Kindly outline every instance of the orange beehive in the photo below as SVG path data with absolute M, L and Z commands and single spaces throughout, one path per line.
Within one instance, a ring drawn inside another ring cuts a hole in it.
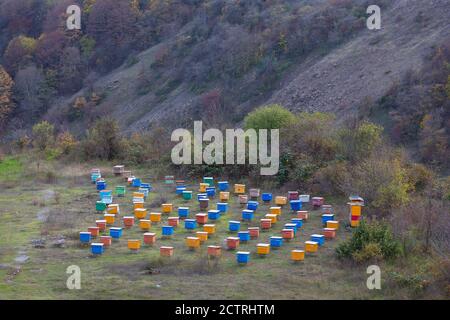
M 150 215 L 150 220 L 155 223 L 160 222 L 161 220 L 161 213 L 151 212 Z
M 134 214 L 137 219 L 145 219 L 147 215 L 147 209 L 141 208 L 136 208 L 138 209 L 134 209 Z
M 117 204 L 109 204 L 107 208 L 107 213 L 112 214 L 119 214 L 120 210 L 119 209 L 119 205 Z
M 305 251 L 309 253 L 314 253 L 318 251 L 319 244 L 317 243 L 319 242 L 311 241 L 306 241 L 305 244 Z
M 162 204 L 162 213 L 166 213 L 169 214 L 171 213 L 173 209 L 173 205 L 168 203 L 164 204 Z
M 141 245 L 141 244 L 140 240 L 139 240 L 132 239 L 128 240 L 128 249 L 133 250 L 131 251 L 136 251 L 140 249 Z
M 106 230 L 106 220 L 96 220 L 96 225 L 99 229 L 100 232 L 101 230 L 101 232 Z
M 100 242 L 103 243 L 103 244 L 106 248 L 107 246 L 111 246 L 112 240 L 111 236 L 101 236 L 100 238 Z
M 270 214 L 274 214 L 279 215 L 281 214 L 281 207 L 277 206 L 278 207 L 270 207 Z
M 237 249 L 239 246 L 239 242 L 240 242 L 238 237 L 228 237 L 226 240 L 226 244 L 228 249 Z
M 251 239 L 257 239 L 259 237 L 260 229 L 259 227 L 249 227 L 248 229 Z
M 272 219 L 261 219 L 260 221 L 261 229 L 266 230 L 271 228 L 272 224 Z
M 208 256 L 217 257 L 221 256 L 221 248 L 220 246 L 212 245 L 210 246 L 208 246 L 207 252 Z
M 258 244 L 257 245 L 257 254 L 262 255 L 266 255 L 270 253 L 270 244 L 260 243 Z
M 90 232 L 92 237 L 97 237 L 99 234 L 99 227 L 95 226 L 97 227 L 88 227 L 88 232 Z
M 200 239 L 197 237 L 187 237 L 186 240 L 186 244 L 188 248 L 192 249 L 199 248 L 200 246 Z
M 139 209 L 143 209 L 144 207 L 144 202 L 134 202 L 133 205 L 134 210 Z
M 142 198 L 142 200 L 145 196 L 145 194 L 140 192 L 133 192 L 133 198 Z
M 208 183 L 200 183 L 199 186 L 199 192 L 202 193 L 206 193 L 206 188 L 210 186 L 209 185 Z
M 196 214 L 196 220 L 198 224 L 206 224 L 208 220 L 208 215 L 205 213 L 200 213 Z
M 336 236 L 336 229 L 332 228 L 324 228 L 323 230 L 323 234 L 326 239 L 334 239 Z
M 358 220 L 351 220 L 350 223 L 351 223 L 351 227 L 358 227 L 360 225 L 360 221 Z
M 177 227 L 179 224 L 179 217 L 169 217 L 168 220 L 168 225 L 173 227 Z
M 148 245 L 153 245 L 156 241 L 156 234 L 154 233 L 144 233 L 144 243 Z
M 275 214 L 266 214 L 265 217 L 267 219 L 271 219 L 271 223 L 274 224 L 277 222 L 277 215 Z
M 279 206 L 282 206 L 287 204 L 287 197 L 281 196 L 276 196 L 275 200 L 275 204 Z
M 205 224 L 203 228 L 203 231 L 207 232 L 210 235 L 215 233 L 216 232 L 216 228 L 215 224 Z
M 151 220 L 144 219 L 140 219 L 142 220 L 139 220 L 139 226 L 141 230 L 146 231 L 150 230 L 151 224 Z
M 221 202 L 228 202 L 229 200 L 229 194 L 231 193 L 227 192 L 222 191 L 222 192 L 219 193 L 219 198 Z
M 160 248 L 160 255 L 164 257 L 169 257 L 173 256 L 174 250 L 174 248 L 169 246 L 163 246 L 161 247 Z
M 283 229 L 282 231 L 282 235 L 283 239 L 289 240 L 294 239 L 294 230 L 292 229 Z
M 291 251 L 291 260 L 296 261 L 303 261 L 305 256 L 305 251 L 303 250 L 298 250 L 296 249 Z
M 104 214 L 104 218 L 107 224 L 109 225 L 113 225 L 115 221 L 115 215 L 113 214 Z
M 303 221 L 309 220 L 308 219 L 309 215 L 308 211 L 297 211 L 297 216 L 298 218 L 303 219 Z
M 234 187 L 234 193 L 237 194 L 244 194 L 245 192 L 245 185 L 243 184 L 235 184 Z
M 196 235 L 200 240 L 200 242 L 204 242 L 208 240 L 208 232 L 202 231 L 198 231 L 197 230 Z
M 339 221 L 332 220 L 328 220 L 330 221 L 327 221 L 326 227 L 329 228 L 333 228 L 337 230 L 339 229 Z
M 132 216 L 125 216 L 123 219 L 124 226 L 128 228 L 132 227 L 134 224 L 134 217 Z

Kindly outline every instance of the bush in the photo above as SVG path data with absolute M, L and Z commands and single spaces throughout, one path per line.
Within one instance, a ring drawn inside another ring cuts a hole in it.
M 295 122 L 295 116 L 291 112 L 280 105 L 275 104 L 267 106 L 260 107 L 250 113 L 245 117 L 244 121 L 246 129 L 252 128 L 257 130 L 262 129 L 279 129 L 285 127 L 287 127 Z
M 43 121 L 33 126 L 32 130 L 33 136 L 33 142 L 34 146 L 38 148 L 39 150 L 44 151 L 44 150 L 52 145 L 54 141 L 54 126 L 48 122 L 47 121 Z
M 118 158 L 121 156 L 122 146 L 119 126 L 116 120 L 109 118 L 105 118 L 96 121 L 93 127 L 88 131 L 88 135 L 86 139 L 83 143 L 83 151 L 85 158 L 90 159 L 95 158 L 103 160 L 113 160 Z
M 341 243 L 335 251 L 340 259 L 351 258 L 356 262 L 360 262 L 375 258 L 379 260 L 384 259 L 391 259 L 397 257 L 400 252 L 400 248 L 398 242 L 395 240 L 391 231 L 387 224 L 378 222 L 373 222 L 369 224 L 362 221 L 359 228 L 356 229 L 351 239 Z

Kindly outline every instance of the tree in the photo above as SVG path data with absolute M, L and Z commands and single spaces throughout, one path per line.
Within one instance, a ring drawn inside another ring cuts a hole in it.
M 30 66 L 19 70 L 14 78 L 15 82 L 14 91 L 17 98 L 20 102 L 18 108 L 20 113 L 26 114 L 26 119 L 32 120 L 42 115 L 43 109 L 43 98 L 42 94 L 45 92 L 44 88 L 46 84 L 45 81 L 45 77 L 40 69 L 39 69 L 34 66 Z
M 103 118 L 95 122 L 93 127 L 88 131 L 88 135 L 84 145 L 84 151 L 86 158 L 98 158 L 104 160 L 112 160 L 118 158 L 122 150 L 121 145 L 120 129 L 117 121 L 111 118 Z
M 341 141 L 341 148 L 344 156 L 351 161 L 357 161 L 369 157 L 372 153 L 382 142 L 382 137 L 383 127 L 367 121 L 363 121 L 354 128 L 346 128 L 342 130 L 340 135 Z
M 54 126 L 48 122 L 47 121 L 43 121 L 39 123 L 34 125 L 32 129 L 33 137 L 33 145 L 39 149 L 41 151 L 43 151 L 53 144 L 54 140 Z
M 46 33 L 42 34 L 37 43 L 36 50 L 36 56 L 39 62 L 45 67 L 55 68 L 59 65 L 65 45 L 67 40 L 64 35 L 61 31 L 52 31 L 54 32 Z
M 5 69 L 0 65 L 0 126 L 3 126 L 14 108 L 14 104 L 11 97 L 12 95 L 12 90 L 14 83 L 12 79 Z
M 32 60 L 32 55 L 36 48 L 36 40 L 32 38 L 21 35 L 12 39 L 9 43 L 6 49 L 3 57 L 4 61 L 5 67 L 11 74 L 14 74 L 20 67 L 28 62 Z
M 244 120 L 246 130 L 247 129 L 252 128 L 257 130 L 262 129 L 279 129 L 285 127 L 287 127 L 295 122 L 295 116 L 291 112 L 280 105 L 275 104 L 258 108 L 247 115 Z

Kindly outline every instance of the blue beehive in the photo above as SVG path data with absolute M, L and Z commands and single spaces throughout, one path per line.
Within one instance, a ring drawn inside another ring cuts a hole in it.
M 182 195 L 183 191 L 187 190 L 186 189 L 186 187 L 184 186 L 177 186 L 176 189 L 176 194 L 178 195 Z
M 203 199 L 207 199 L 208 197 L 209 196 L 205 193 L 201 193 L 197 194 L 197 200 Z
M 217 210 L 218 210 L 222 213 L 226 213 L 228 210 L 228 203 L 217 203 Z
M 247 209 L 249 210 L 253 210 L 253 211 L 257 210 L 258 206 L 258 202 L 256 201 L 248 201 L 247 204 Z
M 293 223 L 287 223 L 284 225 L 284 229 L 292 229 L 294 231 L 294 235 L 296 234 L 297 230 L 297 224 Z
M 292 218 L 291 221 L 292 223 L 296 224 L 298 230 L 299 229 L 302 227 L 303 223 L 303 219 L 299 218 Z
M 291 200 L 290 203 L 291 210 L 296 211 L 300 211 L 302 208 L 302 202 L 299 200 Z
M 173 226 L 162 226 L 162 235 L 165 236 L 172 236 L 174 232 L 174 230 Z
M 141 183 L 140 188 L 143 188 L 148 190 L 149 193 L 152 189 L 151 185 L 148 183 Z
M 91 233 L 89 232 L 80 232 L 79 234 L 79 238 L 81 243 L 89 243 L 91 240 Z
M 272 194 L 270 193 L 263 193 L 262 195 L 262 199 L 264 202 L 268 202 L 272 201 Z
M 333 221 L 334 219 L 334 214 L 323 214 L 322 217 L 322 224 L 325 225 L 326 225 L 327 221 Z
M 107 186 L 107 185 L 106 181 L 102 180 L 98 181 L 96 183 L 96 188 L 98 191 L 105 190 Z
M 248 231 L 240 231 L 239 233 L 238 231 L 238 236 L 240 241 L 242 242 L 246 242 L 250 240 L 250 232 Z
M 208 213 L 208 218 L 212 220 L 217 220 L 220 216 L 220 211 L 218 210 L 209 210 Z
M 138 178 L 134 178 L 132 181 L 132 186 L 138 188 L 141 186 L 141 180 Z
M 245 220 L 252 220 L 254 215 L 254 211 L 247 209 L 242 211 L 242 219 Z
M 138 191 L 139 192 L 144 194 L 144 198 L 147 198 L 149 193 L 149 190 L 145 188 L 140 187 Z
M 240 251 L 236 253 L 237 262 L 241 264 L 247 264 L 249 262 L 250 256 L 250 252 L 248 252 Z
M 185 224 L 184 222 L 185 228 L 185 229 L 190 230 L 192 230 L 196 228 L 197 227 L 197 223 L 195 219 L 185 219 Z
M 101 190 L 99 193 L 99 197 L 101 201 L 102 199 L 112 197 L 112 191 L 110 190 Z
M 210 198 L 214 197 L 216 192 L 215 189 L 215 187 L 207 187 L 206 190 L 207 196 Z
M 101 174 L 97 173 L 93 173 L 92 175 L 91 173 L 91 179 L 92 183 L 96 183 L 97 179 L 101 178 Z
M 222 191 L 227 191 L 229 189 L 229 185 L 228 181 L 219 181 L 218 184 L 219 190 Z
M 178 216 L 181 218 L 187 218 L 189 215 L 190 209 L 187 207 L 179 207 L 178 210 Z
M 92 243 L 91 246 L 91 250 L 92 254 L 96 255 L 100 255 L 103 254 L 104 250 L 104 244 L 102 243 Z
M 282 246 L 283 242 L 283 238 L 279 236 L 273 236 L 271 237 L 270 238 L 270 246 L 276 248 L 278 248 Z
M 321 246 L 325 243 L 325 239 L 324 235 L 314 234 L 312 234 L 310 239 L 311 241 L 315 241 L 316 242 Z
M 229 231 L 234 232 L 236 232 L 240 230 L 240 221 L 229 221 Z
M 110 228 L 110 236 L 114 239 L 119 239 L 122 235 L 122 228 L 118 227 L 114 227 Z

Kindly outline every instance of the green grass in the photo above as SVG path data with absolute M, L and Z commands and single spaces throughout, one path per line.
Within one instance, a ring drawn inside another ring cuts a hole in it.
M 9 181 L 16 181 L 22 172 L 23 170 L 22 162 L 21 164 L 20 160 L 14 157 L 4 157 L 6 158 L 0 160 L 0 182 Z

